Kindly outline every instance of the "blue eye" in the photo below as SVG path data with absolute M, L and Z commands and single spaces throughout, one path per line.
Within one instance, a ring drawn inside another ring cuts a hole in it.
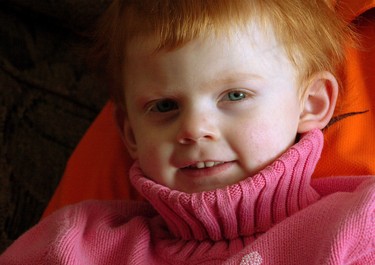
M 166 99 L 165 100 L 161 100 L 156 102 L 150 110 L 156 112 L 163 112 L 161 113 L 172 111 L 178 109 L 178 105 L 174 100 Z
M 238 101 L 243 99 L 246 98 L 246 94 L 240 91 L 234 91 L 227 93 L 226 98 L 225 96 L 226 100 L 233 101 Z

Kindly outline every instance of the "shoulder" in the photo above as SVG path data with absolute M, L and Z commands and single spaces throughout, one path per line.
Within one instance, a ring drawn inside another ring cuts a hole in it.
M 356 264 L 368 264 L 367 261 L 375 258 L 375 177 L 371 177 L 363 177 L 361 181 L 356 177 L 333 180 L 329 180 L 333 186 L 336 182 L 336 191 L 325 196 L 312 207 L 316 209 L 315 213 L 321 216 L 324 221 L 326 230 L 331 236 L 331 243 L 335 245 L 334 249 L 339 250 L 346 263 L 357 262 Z
M 374 222 L 375 200 L 375 176 L 364 176 L 362 177 L 333 177 L 313 182 L 312 186 L 315 188 L 322 197 L 319 201 L 311 206 L 313 208 L 324 208 L 333 212 L 328 213 L 333 216 L 337 216 L 343 218 L 351 218 L 356 221 L 352 224 L 357 226 L 368 221 Z
M 322 196 L 326 196 L 338 192 L 353 192 L 360 188 L 359 191 L 363 187 L 367 187 L 371 189 L 375 184 L 375 176 L 337 176 L 333 177 L 328 177 L 316 179 L 312 179 L 311 186 Z
M 144 202 L 104 201 L 87 201 L 81 203 L 69 206 L 57 211 L 44 219 L 15 241 L 0 257 L 0 264 L 66 264 L 67 261 L 80 263 L 92 251 L 100 249 L 111 252 L 111 248 L 119 244 L 119 240 L 127 240 L 131 237 L 134 237 L 133 231 L 143 231 L 148 234 L 148 220 L 156 213 L 149 204 Z M 106 242 L 105 246 L 100 242 Z
M 120 235 L 124 238 L 131 236 L 134 230 L 149 232 L 149 224 L 152 217 L 157 214 L 150 204 L 143 202 L 115 201 L 87 201 L 75 205 L 69 206 L 56 213 L 56 215 L 51 215 L 51 220 L 45 220 L 51 225 L 57 222 L 61 223 L 58 227 L 57 235 L 58 248 L 66 248 L 69 246 L 74 248 L 83 241 L 89 242 L 93 240 L 96 242 L 106 242 L 108 243 L 118 237 L 115 235 Z
M 330 215 L 348 219 L 349 218 L 355 219 L 353 226 L 359 225 L 367 220 L 371 220 L 374 221 L 375 199 L 375 176 L 365 176 L 363 177 L 336 177 L 324 179 L 317 181 L 313 185 L 322 197 L 319 201 L 311 206 L 313 208 L 320 208 L 331 209 Z
M 64 232 L 69 229 L 75 228 L 88 229 L 85 227 L 107 226 L 124 225 L 132 219 L 136 217 L 143 217 L 148 218 L 154 216 L 155 212 L 150 204 L 145 202 L 121 201 L 111 201 L 90 200 L 67 206 L 53 213 L 42 220 L 36 227 L 41 226 L 45 226 L 54 227 L 59 233 Z
M 152 206 L 149 203 L 136 201 L 109 201 L 89 200 L 91 201 L 86 201 L 66 207 L 61 210 L 56 212 L 55 214 L 71 220 L 73 222 L 86 221 L 91 222 L 103 220 L 103 218 L 111 216 L 115 216 L 122 217 L 124 222 L 126 222 L 133 218 L 137 216 L 151 217 L 155 215 L 156 213 Z
M 372 264 L 375 259 L 375 178 L 367 178 L 353 186 L 345 184 L 346 188 L 337 189 L 324 196 L 319 200 L 276 225 L 260 237 L 245 249 L 245 253 L 259 253 L 267 264 L 361 264 Z M 268 249 L 272 249 L 272 255 L 269 255 Z

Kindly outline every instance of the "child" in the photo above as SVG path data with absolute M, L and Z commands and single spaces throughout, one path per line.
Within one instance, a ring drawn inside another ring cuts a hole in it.
M 375 262 L 374 195 L 375 181 L 373 177 L 347 177 L 321 180 L 311 183 L 310 177 L 319 158 L 323 142 L 321 130 L 328 124 L 334 109 L 339 85 L 335 77 L 343 62 L 343 44 L 350 37 L 350 32 L 332 10 L 322 1 L 284 0 L 215 0 L 195 1 L 181 0 L 115 1 L 104 16 L 98 53 L 109 75 L 113 98 L 118 107 L 117 116 L 126 146 L 136 162 L 130 172 L 132 183 L 148 202 L 86 202 L 66 208 L 50 216 L 17 240 L 0 258 L 0 264 L 365 264 Z

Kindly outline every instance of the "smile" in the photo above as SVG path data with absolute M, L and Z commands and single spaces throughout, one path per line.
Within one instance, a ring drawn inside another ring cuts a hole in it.
M 209 168 L 219 165 L 224 164 L 224 162 L 206 161 L 208 162 L 199 161 L 201 162 L 198 162 L 194 164 L 187 167 L 187 168 L 194 169 L 200 169 Z

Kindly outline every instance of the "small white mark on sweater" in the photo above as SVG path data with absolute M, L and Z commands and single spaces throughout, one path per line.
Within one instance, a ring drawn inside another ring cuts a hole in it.
M 240 265 L 261 265 L 263 262 L 263 260 L 260 254 L 256 251 L 254 252 L 252 252 L 244 256 L 241 261 Z

